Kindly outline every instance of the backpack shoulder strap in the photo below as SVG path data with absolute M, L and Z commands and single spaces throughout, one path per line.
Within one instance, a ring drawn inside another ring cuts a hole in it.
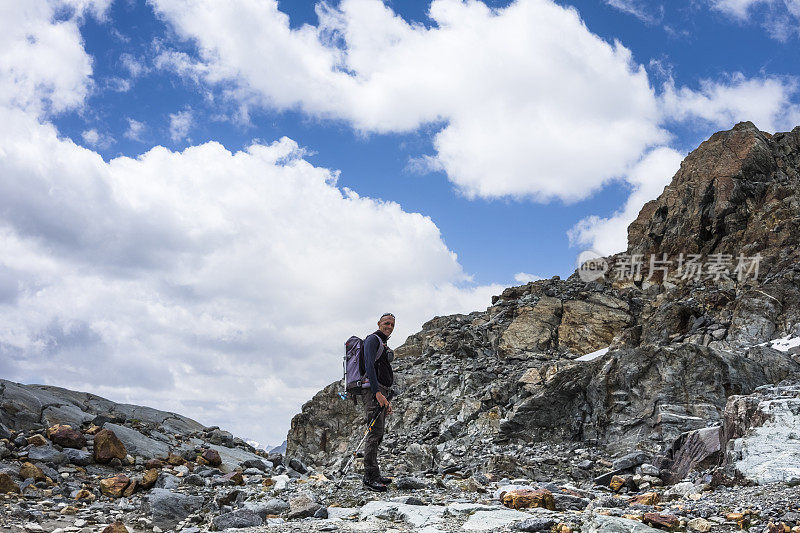
M 386 346 L 380 337 L 374 333 L 373 333 L 365 337 L 364 341 L 366 344 L 366 339 L 371 336 L 375 336 L 378 340 L 379 342 L 379 346 L 375 357 L 376 361 L 385 353 Z

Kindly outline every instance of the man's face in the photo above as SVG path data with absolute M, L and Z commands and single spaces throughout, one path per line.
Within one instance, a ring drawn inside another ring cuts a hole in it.
M 379 329 L 386 337 L 390 336 L 394 328 L 395 324 L 395 319 L 389 316 L 384 316 L 386 317 L 381 318 L 378 324 Z

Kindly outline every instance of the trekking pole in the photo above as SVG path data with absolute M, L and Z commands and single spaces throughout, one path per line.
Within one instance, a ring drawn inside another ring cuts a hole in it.
M 365 441 L 368 435 L 372 430 L 375 423 L 385 408 L 386 407 L 382 407 L 381 409 L 372 420 L 356 448 L 353 452 L 352 455 L 343 469 L 340 470 L 340 474 L 341 476 L 339 481 L 336 485 L 336 488 L 339 488 L 344 479 L 346 472 L 357 456 L 358 451 Z

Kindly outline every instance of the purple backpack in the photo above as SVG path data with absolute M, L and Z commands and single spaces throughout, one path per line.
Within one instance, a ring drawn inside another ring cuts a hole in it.
M 364 346 L 364 341 L 356 336 L 351 336 L 345 343 L 345 352 L 343 364 L 345 393 L 338 393 L 342 399 L 350 397 L 355 402 L 357 396 L 361 394 L 362 390 L 369 387 L 369 381 L 365 374 L 363 358 Z M 384 351 L 384 346 L 381 341 L 376 355 L 376 359 L 382 355 Z

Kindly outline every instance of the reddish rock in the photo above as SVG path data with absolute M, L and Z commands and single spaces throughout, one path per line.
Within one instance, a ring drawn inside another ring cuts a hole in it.
M 36 481 L 45 481 L 47 478 L 41 469 L 29 462 L 24 462 L 20 469 L 20 475 L 23 479 L 27 479 L 32 478 Z
M 36 434 L 27 438 L 28 444 L 36 446 L 44 446 L 49 444 L 46 438 L 40 434 Z
M 71 448 L 80 449 L 87 445 L 86 437 L 79 431 L 67 425 L 57 425 L 49 428 L 47 434 L 53 443 L 66 448 Z
M 100 482 L 100 487 L 101 493 L 109 497 L 118 498 L 122 496 L 125 490 L 131 482 L 130 478 L 123 474 L 119 474 L 111 478 L 102 479 Z
M 146 469 L 160 469 L 164 466 L 164 462 L 162 460 L 158 459 L 151 459 L 146 461 L 144 465 Z
M 123 493 L 123 497 L 128 497 L 132 496 L 137 489 L 138 487 L 138 482 L 136 479 L 132 479 L 130 483 L 125 489 Z
M 21 493 L 20 488 L 14 480 L 8 474 L 4 473 L 0 473 L 0 494 L 13 493 L 17 494 Z
M 515 489 L 505 493 L 502 499 L 502 503 L 506 506 L 514 509 L 533 508 L 543 508 L 551 510 L 555 510 L 555 504 L 553 496 L 551 492 L 545 489 L 532 490 L 530 489 Z
M 92 502 L 96 499 L 96 496 L 91 492 L 85 489 L 80 489 L 73 499 L 78 500 L 84 500 Z
M 653 506 L 657 505 L 660 501 L 660 497 L 658 493 L 654 492 L 651 492 L 643 494 L 630 498 L 627 502 L 632 505 L 637 504 Z
M 149 489 L 153 487 L 157 481 L 159 474 L 159 470 L 155 468 L 152 468 L 145 471 L 142 480 L 140 484 L 143 490 Z
M 244 479 L 242 473 L 237 471 L 224 475 L 222 479 L 229 482 L 234 485 L 244 485 Z
M 219 453 L 216 450 L 208 448 L 210 449 L 206 449 L 200 457 L 210 466 L 217 467 L 221 465 L 222 461 Z
M 94 446 L 94 458 L 97 463 L 109 463 L 115 458 L 121 461 L 127 456 L 127 451 L 125 447 L 113 431 L 106 429 L 102 429 L 95 435 Z
M 657 528 L 667 530 L 672 530 L 678 527 L 680 522 L 679 518 L 674 515 L 655 513 L 644 513 L 643 522 L 647 525 Z
M 129 531 L 126 527 L 122 521 L 117 521 L 107 526 L 107 527 L 102 530 L 102 533 L 129 533 Z

